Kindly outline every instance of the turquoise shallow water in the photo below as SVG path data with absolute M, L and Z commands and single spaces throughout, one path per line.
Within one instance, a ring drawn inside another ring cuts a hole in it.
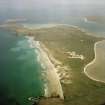
M 19 36 L 21 37 L 17 37 L 16 38 L 15 33 L 2 29 L 0 29 L 0 105 L 2 104 L 10 105 L 32 105 L 32 103 L 28 101 L 28 98 L 31 97 L 42 96 L 44 93 L 44 87 L 43 82 L 41 78 L 41 71 L 42 69 L 40 64 L 37 60 L 37 54 L 35 53 L 35 49 L 31 48 L 30 47 L 28 41 L 25 37 Z

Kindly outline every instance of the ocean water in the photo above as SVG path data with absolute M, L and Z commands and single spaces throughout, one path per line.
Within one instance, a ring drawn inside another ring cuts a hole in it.
M 28 42 L 28 39 L 22 36 L 16 36 L 15 33 L 8 31 L 9 30 L 0 29 L 0 105 L 32 105 L 32 101 L 31 103 L 28 99 L 30 97 L 43 96 L 44 94 L 44 86 L 43 81 L 41 76 L 42 68 L 40 64 L 37 60 L 37 53 L 35 53 L 36 48 L 31 48 Z

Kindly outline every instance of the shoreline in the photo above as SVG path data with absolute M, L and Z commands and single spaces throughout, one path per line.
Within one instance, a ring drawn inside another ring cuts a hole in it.
M 87 71 L 87 67 L 93 64 L 94 64 L 94 63 L 96 60 L 96 48 L 97 44 L 99 44 L 101 42 L 105 41 L 105 40 L 100 40 L 102 41 L 99 41 L 94 44 L 94 48 L 95 58 L 89 63 L 84 67 L 84 74 L 89 78 L 94 81 L 98 82 L 105 83 L 105 81 L 103 81 L 96 79 L 88 74 Z
M 38 62 L 40 62 L 43 69 L 44 69 L 45 75 L 44 73 L 45 78 L 43 78 L 47 80 L 47 82 L 45 82 L 44 86 L 45 90 L 44 88 L 45 91 L 44 96 L 47 97 L 58 97 L 63 100 L 64 100 L 63 92 L 62 87 L 60 81 L 59 74 L 57 72 L 56 68 L 53 63 L 52 63 L 50 58 L 49 56 L 43 47 L 41 42 L 37 41 L 34 40 L 34 37 L 27 36 L 28 40 L 29 39 L 31 46 L 31 48 L 37 48 L 38 52 L 38 56 L 39 54 L 38 59 L 39 59 Z
M 53 28 L 55 28 L 59 27 L 57 28 L 62 27 L 67 27 L 74 28 L 81 31 L 82 32 L 87 33 L 87 35 L 92 36 L 99 37 L 101 36 L 97 36 L 96 33 L 90 32 L 84 28 L 82 27 L 77 26 L 79 25 L 74 25 L 70 24 L 72 25 L 68 24 L 59 24 L 61 23 L 56 24 L 52 24 L 48 23 L 49 24 L 40 24 L 38 27 L 37 24 L 35 24 L 37 25 L 32 28 L 31 29 L 29 24 L 29 26 L 26 26 L 23 24 L 22 23 L 23 27 L 24 28 L 32 30 L 46 29 Z
M 60 62 L 59 62 L 53 58 L 53 57 L 48 51 L 48 50 L 45 45 L 41 42 L 39 42 L 40 46 L 40 51 L 43 52 L 42 56 L 45 55 L 46 55 L 44 59 L 45 60 L 47 61 L 44 65 L 48 66 L 46 67 L 47 71 L 48 82 L 49 82 L 47 87 L 49 92 L 48 91 L 48 96 L 51 97 L 58 97 L 62 99 L 64 99 L 62 87 L 60 82 L 60 78 L 58 73 L 56 72 L 58 71 L 56 67 L 55 66 L 56 62 L 58 64 L 59 63 L 60 65 Z
M 34 27 L 31 26 L 29 26 L 33 24 L 29 24 L 25 23 L 26 24 L 21 24 L 23 27 L 23 31 L 24 29 L 27 30 L 25 29 L 34 30 L 47 29 L 57 27 L 67 27 L 74 28 L 81 31 L 82 32 L 87 33 L 87 35 L 98 37 L 101 37 L 95 34 L 97 33 L 91 32 L 90 32 L 84 28 L 77 25 L 74 25 L 70 24 L 72 25 L 68 24 L 60 24 L 62 23 L 55 24 L 51 23 L 45 24 L 36 24 L 32 26 Z M 7 28 L 12 26 L 9 24 L 5 24 L 5 23 L 1 25 L 0 24 L 0 28 Z M 17 31 L 18 31 L 18 30 L 17 29 Z
M 82 32 L 86 32 L 85 29 L 81 28 L 79 28 L 79 26 L 67 24 L 59 24 L 61 23 L 56 24 L 52 24 L 48 23 L 49 24 L 35 24 L 35 26 L 31 27 L 30 28 L 30 23 L 28 27 L 28 24 L 24 25 L 26 24 L 22 24 L 24 28 L 31 29 L 31 30 L 38 29 L 47 29 L 57 27 L 68 27 L 75 28 L 82 31 Z M 39 25 L 39 26 L 38 27 L 38 25 Z

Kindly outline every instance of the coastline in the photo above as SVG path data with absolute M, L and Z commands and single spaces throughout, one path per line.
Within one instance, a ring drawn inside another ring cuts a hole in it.
M 42 26 L 37 27 L 37 26 L 34 28 L 32 28 L 33 30 L 36 29 L 36 30 L 39 29 L 47 28 L 50 29 L 48 28 L 59 27 L 59 26 L 62 27 L 69 27 L 74 28 L 81 31 L 82 32 L 88 33 L 86 34 L 92 36 L 93 34 L 89 32 L 88 32 L 84 29 L 83 28 L 79 28 L 79 26 L 72 25 L 66 24 L 46 24 L 44 25 L 41 27 Z M 95 81 L 102 82 L 104 81 L 101 81 L 90 76 L 88 74 L 86 71 L 86 68 L 95 62 L 96 58 L 96 48 L 97 44 L 101 42 L 102 41 L 99 41 L 94 44 L 94 48 L 95 58 L 89 63 L 84 67 L 84 72 L 86 75 L 86 76 Z M 54 63 L 57 61 L 52 62 L 51 57 L 50 55 L 49 57 L 49 53 L 47 53 L 46 49 L 43 45 L 42 43 L 37 41 L 39 44 L 37 48 L 38 49 L 39 49 L 41 53 L 41 51 L 45 53 L 46 53 L 47 56 L 50 62 L 50 64 L 51 62 L 54 67 Z M 45 67 L 45 66 L 42 62 L 41 64 L 43 67 L 44 69 Z M 87 18 L 84 18 L 84 22 L 85 20 L 88 21 Z M 60 78 L 59 75 L 60 74 L 56 74 L 58 75 L 58 78 Z M 58 69 L 56 68 L 52 67 L 55 69 Z M 44 54 L 39 53 L 42 55 Z M 57 73 L 57 70 L 55 70 L 56 72 Z M 28 37 L 30 37 L 29 35 Z M 60 81 L 60 79 L 58 80 Z M 24 26 L 24 28 L 25 28 L 25 27 Z M 27 26 L 27 28 L 28 28 L 28 27 Z M 31 37 L 32 37 L 32 36 L 31 35 Z M 97 37 L 97 36 L 96 35 L 96 37 Z M 41 62 L 41 61 L 40 60 L 40 62 Z
M 23 31 L 27 31 L 25 30 L 28 29 L 32 31 L 33 30 L 46 29 L 57 27 L 69 27 L 74 28 L 81 31 L 82 32 L 86 33 L 91 36 L 94 36 L 94 33 L 90 33 L 89 31 L 82 27 L 76 26 L 78 25 L 74 25 L 70 24 L 72 25 L 68 24 L 62 24 L 58 23 L 58 24 L 49 23 L 47 24 L 34 24 L 36 25 L 28 24 L 21 24 L 23 27 Z M 13 27 L 11 24 L 7 23 L 8 24 L 5 23 L 1 25 L 0 26 L 2 28 L 6 28 Z M 20 33 L 22 31 L 21 28 L 20 28 L 16 29 L 17 33 L 19 30 L 20 29 Z M 84 20 L 85 22 L 85 17 Z M 95 36 L 98 37 L 100 36 Z M 87 19 L 87 21 L 88 21 L 88 20 Z M 16 24 L 15 23 L 15 25 L 16 25 Z M 95 34 L 96 34 L 96 33 L 95 32 Z
M 89 78 L 94 81 L 98 82 L 105 83 L 105 81 L 103 81 L 96 79 L 88 74 L 87 71 L 87 67 L 93 64 L 94 64 L 94 63 L 96 60 L 96 48 L 97 44 L 101 43 L 101 42 L 105 41 L 105 40 L 101 40 L 103 41 L 99 41 L 94 44 L 94 48 L 95 58 L 89 63 L 84 67 L 84 74 Z
M 72 25 L 68 24 L 53 24 L 47 23 L 49 24 L 40 24 L 38 27 L 37 24 L 35 26 L 31 27 L 30 24 L 28 27 L 28 23 L 26 27 L 24 24 L 22 24 L 23 26 L 23 28 L 34 30 L 45 29 L 47 29 L 57 27 L 55 28 L 60 27 L 67 27 L 74 28 L 81 31 L 81 32 L 86 33 L 87 33 L 87 35 L 91 36 L 100 37 L 96 35 L 96 33 L 89 32 L 89 31 L 82 27 L 76 26 L 78 25 L 74 25 L 70 24 Z
M 87 17 L 84 17 L 84 22 L 87 23 L 92 23 L 96 24 L 96 22 L 94 21 L 89 20 Z
M 30 47 L 35 48 L 37 48 L 38 52 L 38 60 L 41 64 L 42 68 L 43 68 L 45 73 L 42 75 L 46 76 L 43 78 L 46 79 L 47 82 L 44 84 L 45 89 L 45 93 L 44 96 L 47 97 L 58 97 L 63 100 L 64 100 L 63 92 L 62 87 L 61 85 L 59 76 L 56 69 L 49 56 L 45 50 L 46 48 L 45 49 L 43 44 L 42 46 L 42 43 L 38 41 L 36 41 L 35 42 L 34 37 L 27 36 L 27 38 L 28 38 L 31 45 Z
M 48 23 L 50 24 L 42 24 L 38 25 L 40 24 L 37 25 L 36 23 L 35 27 L 33 24 L 33 26 L 29 26 L 32 24 L 22 24 L 24 28 L 35 30 L 33 29 L 44 29 L 42 28 L 48 29 L 46 28 L 50 29 L 48 28 L 59 27 L 69 27 L 78 29 L 84 32 L 85 32 L 85 29 L 81 28 L 79 28 L 79 26 L 67 24 L 52 24 Z

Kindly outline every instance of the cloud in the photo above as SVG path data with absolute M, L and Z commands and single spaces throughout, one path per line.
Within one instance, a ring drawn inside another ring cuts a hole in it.
M 56 9 L 54 8 L 58 9 L 60 8 L 75 10 L 86 9 L 87 11 L 87 9 L 91 10 L 89 9 L 101 8 L 105 8 L 105 0 L 0 0 L 0 8 L 5 8 L 3 9 L 9 8 L 22 10 L 23 9 L 34 9 L 32 10 L 37 9 L 42 9 L 40 8 L 44 9 L 42 8 L 52 9 Z

